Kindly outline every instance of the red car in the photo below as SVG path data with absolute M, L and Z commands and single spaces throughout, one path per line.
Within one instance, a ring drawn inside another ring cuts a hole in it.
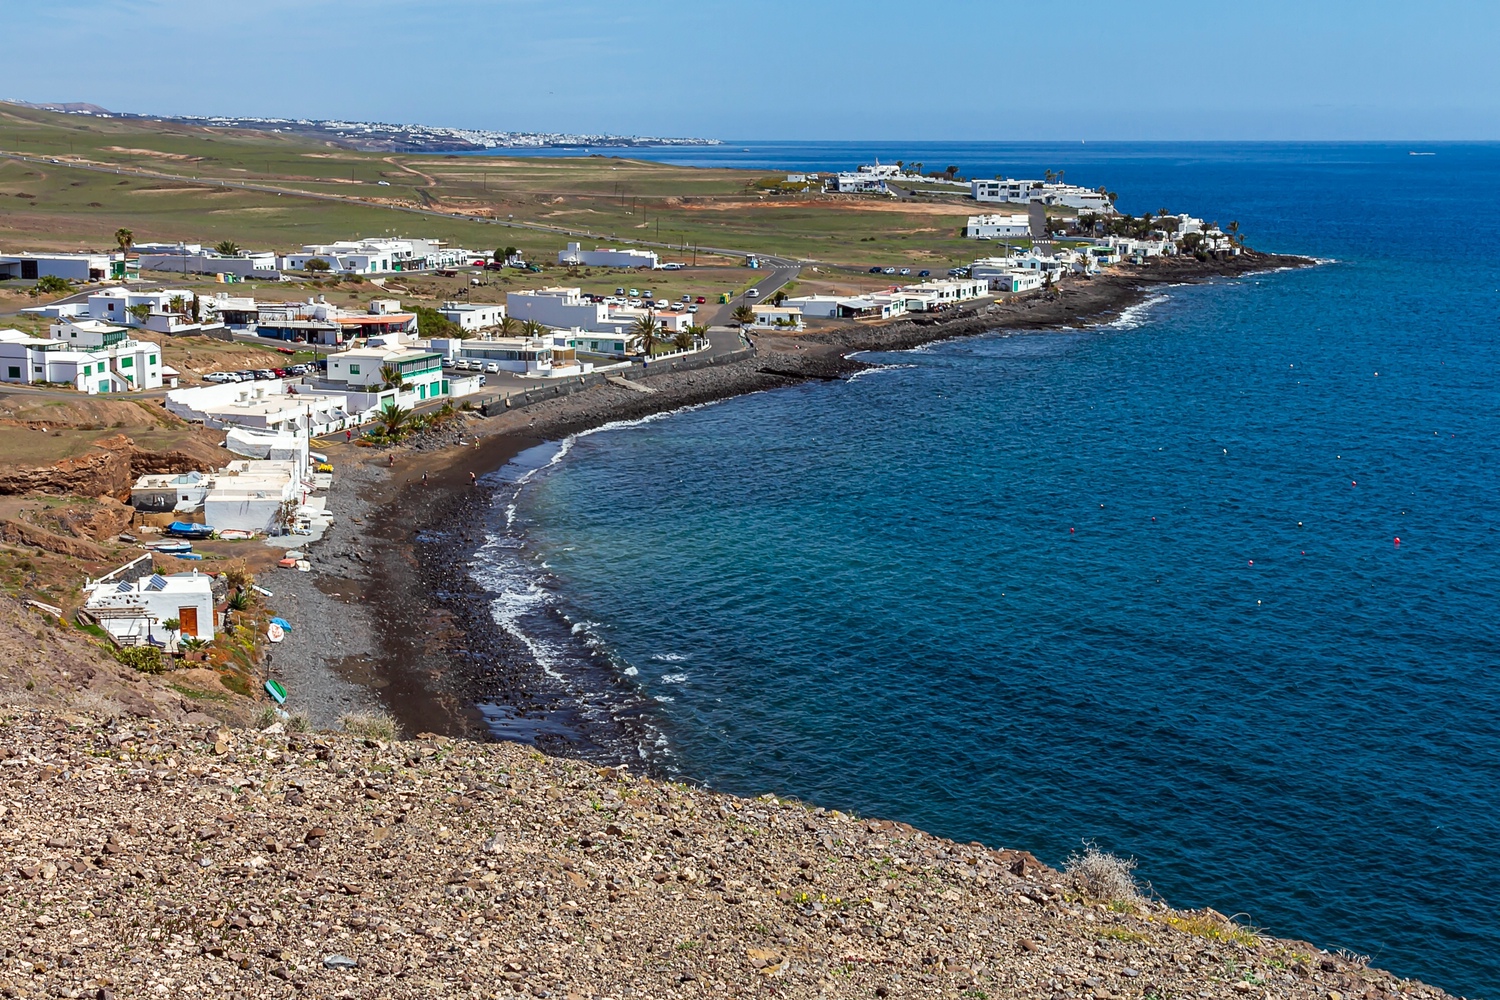
M 698 296 L 695 300 L 695 304 L 706 304 L 706 298 L 703 296 Z

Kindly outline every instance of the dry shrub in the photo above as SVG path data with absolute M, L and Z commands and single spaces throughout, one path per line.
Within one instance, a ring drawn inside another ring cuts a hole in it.
M 1100 849 L 1093 842 L 1085 842 L 1083 851 L 1072 855 L 1065 861 L 1064 872 L 1072 878 L 1077 889 L 1087 897 L 1101 901 L 1135 903 L 1144 898 L 1133 874 L 1136 864 L 1134 858 L 1124 859 Z
M 344 730 L 352 735 L 367 739 L 381 740 L 388 742 L 396 740 L 399 736 L 399 725 L 390 714 L 383 712 L 374 713 L 351 713 L 341 717 L 340 722 Z

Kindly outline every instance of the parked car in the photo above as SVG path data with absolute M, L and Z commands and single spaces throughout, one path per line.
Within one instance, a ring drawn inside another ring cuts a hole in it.
M 484 371 L 487 373 L 500 373 L 500 368 L 497 362 L 492 362 L 484 363 Z
M 911 268 L 904 267 L 899 270 L 899 274 L 903 276 L 907 276 L 911 274 Z
M 655 299 L 654 290 L 647 289 L 641 293 L 643 298 L 648 299 Z
M 875 266 L 870 268 L 868 273 L 875 274 L 881 273 L 882 269 L 880 266 Z
M 698 311 L 698 306 L 695 304 L 691 304 L 687 307 L 687 311 L 691 314 L 696 314 Z
M 930 270 L 926 269 L 923 269 L 918 272 L 918 277 L 929 277 L 931 274 Z
M 698 304 L 706 304 L 706 298 L 700 295 L 696 297 L 694 301 Z
M 891 275 L 896 273 L 896 267 L 886 267 L 882 269 L 882 273 L 887 275 Z
M 238 381 L 231 373 L 217 372 L 212 372 L 204 375 L 202 379 L 206 382 L 219 384 Z
M 682 294 L 680 302 L 687 303 L 692 301 L 692 297 L 687 294 Z
M 618 296 L 624 296 L 626 293 L 626 289 L 623 287 L 617 287 L 614 293 Z
M 631 299 L 639 298 L 641 294 L 639 290 L 635 288 L 630 288 L 628 294 Z

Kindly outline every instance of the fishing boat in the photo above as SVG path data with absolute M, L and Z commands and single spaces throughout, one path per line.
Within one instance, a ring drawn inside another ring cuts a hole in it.
M 175 537 L 184 538 L 206 539 L 213 535 L 214 531 L 212 526 L 187 522 L 174 521 L 163 530 L 167 534 Z
M 256 534 L 254 531 L 243 529 L 226 529 L 219 532 L 219 538 L 226 540 L 249 540 L 254 538 Z
M 165 542 L 150 543 L 146 547 L 155 553 L 178 555 L 192 552 L 192 543 L 185 541 L 169 541 Z

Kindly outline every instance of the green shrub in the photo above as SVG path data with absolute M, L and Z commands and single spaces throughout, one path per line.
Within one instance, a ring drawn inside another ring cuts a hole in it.
M 159 674 L 165 672 L 166 666 L 160 649 L 153 646 L 134 646 L 114 649 L 114 655 L 119 662 L 139 672 L 151 674 Z

